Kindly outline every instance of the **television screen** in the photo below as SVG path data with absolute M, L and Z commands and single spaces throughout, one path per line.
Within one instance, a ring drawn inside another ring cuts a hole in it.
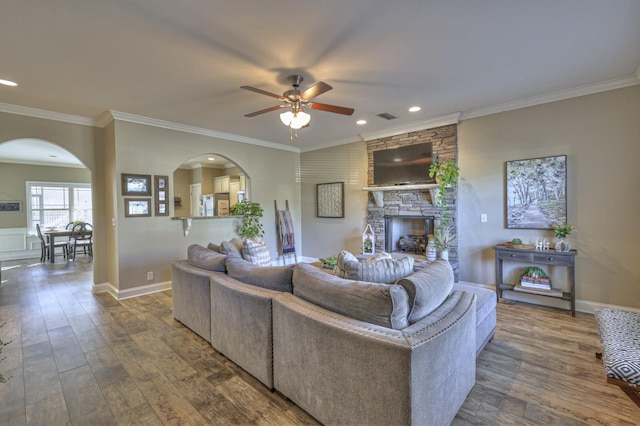
M 400 185 L 415 184 L 434 183 L 433 179 L 429 177 L 429 168 L 432 162 L 432 143 L 420 143 L 422 144 L 409 145 L 393 149 L 382 150 L 373 152 L 374 185 Z

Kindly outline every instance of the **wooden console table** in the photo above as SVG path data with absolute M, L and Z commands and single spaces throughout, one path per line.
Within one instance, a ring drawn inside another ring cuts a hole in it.
M 546 250 L 526 249 L 519 249 L 508 247 L 504 245 L 498 245 L 494 247 L 495 253 L 496 285 L 496 294 L 499 302 L 503 290 L 513 290 L 515 285 L 503 282 L 503 261 L 518 262 L 532 264 L 542 264 L 567 267 L 569 272 L 569 276 L 570 292 L 562 292 L 561 299 L 571 302 L 571 313 L 575 318 L 575 257 L 577 253 L 576 249 L 568 252 L 559 252 L 553 249 Z M 542 296 L 551 297 L 551 295 L 542 291 L 531 290 L 519 288 L 518 291 Z

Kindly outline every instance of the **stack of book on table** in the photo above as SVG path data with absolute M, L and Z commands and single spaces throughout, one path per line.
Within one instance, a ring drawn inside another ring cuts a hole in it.
M 547 278 L 539 278 L 525 275 L 521 277 L 519 285 L 523 288 L 541 291 L 551 291 L 551 281 Z

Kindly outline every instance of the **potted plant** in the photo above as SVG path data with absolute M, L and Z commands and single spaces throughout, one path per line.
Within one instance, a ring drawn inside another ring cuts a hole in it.
M 264 235 L 263 225 L 261 224 L 260 219 L 263 215 L 263 210 L 259 203 L 251 202 L 246 198 L 241 201 L 230 208 L 230 214 L 241 218 L 237 231 L 243 239 L 251 239 L 257 237 L 263 237 Z
M 564 240 L 571 232 L 575 230 L 575 227 L 567 223 L 568 224 L 561 225 L 557 224 L 553 224 L 555 236 L 560 240 L 556 242 L 555 247 L 556 251 L 566 252 L 570 251 L 571 247 L 569 243 Z
M 457 180 L 459 176 L 459 168 L 455 161 L 440 162 L 434 160 L 429 169 L 429 178 L 435 178 L 438 188 L 438 192 L 436 197 L 437 205 L 442 206 L 444 205 L 444 198 L 446 195 L 448 188 L 455 189 L 457 184 Z
M 435 244 L 438 249 L 439 254 L 439 258 L 443 259 L 448 260 L 448 250 L 451 244 L 455 243 L 456 237 L 451 226 L 447 225 L 439 228 L 435 230 L 434 236 Z

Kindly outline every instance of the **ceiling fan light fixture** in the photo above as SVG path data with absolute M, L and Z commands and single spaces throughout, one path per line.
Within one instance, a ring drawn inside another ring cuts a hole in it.
M 280 114 L 280 119 L 284 125 L 290 127 L 295 130 L 299 129 L 305 126 L 310 122 L 311 118 L 310 114 L 306 113 L 302 109 L 295 114 L 291 111 Z

